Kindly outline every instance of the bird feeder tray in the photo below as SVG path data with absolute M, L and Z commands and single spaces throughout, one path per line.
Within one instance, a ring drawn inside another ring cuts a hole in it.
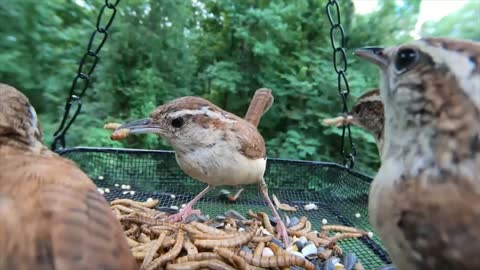
M 371 178 L 334 163 L 302 161 L 279 159 L 268 159 L 265 177 L 271 195 L 276 195 L 281 202 L 298 208 L 295 212 L 278 210 L 281 216 L 297 217 L 306 216 L 312 223 L 313 230 L 320 230 L 323 224 L 340 224 L 374 232 L 373 236 L 342 241 L 338 244 L 345 251 L 355 253 L 366 269 L 375 269 L 391 261 L 368 221 L 368 195 Z M 144 202 L 149 198 L 160 200 L 159 207 L 181 207 L 207 186 L 187 176 L 178 166 L 173 152 L 166 151 L 108 148 L 76 147 L 58 152 L 63 156 L 76 162 L 80 168 L 90 176 L 109 202 L 119 198 L 127 198 Z M 222 195 L 221 189 L 226 189 L 234 193 L 241 187 L 218 187 L 206 195 L 195 207 L 212 218 L 232 208 L 245 216 L 248 210 L 270 212 L 256 185 L 247 186 L 237 201 L 231 202 Z M 315 204 L 319 209 L 305 210 L 307 204 Z

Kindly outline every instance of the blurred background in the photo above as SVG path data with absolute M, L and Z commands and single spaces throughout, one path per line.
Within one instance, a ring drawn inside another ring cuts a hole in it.
M 342 129 L 322 126 L 322 119 L 339 115 L 342 111 L 341 99 L 337 91 L 337 76 L 333 68 L 329 33 L 330 29 L 325 10 L 326 0 L 242 0 L 193 0 L 189 1 L 167 0 L 121 0 L 105 46 L 100 53 L 100 61 L 93 75 L 93 81 L 83 100 L 83 109 L 67 135 L 67 146 L 123 147 L 153 149 L 172 149 L 154 135 L 134 136 L 120 142 L 110 140 L 110 131 L 102 130 L 106 122 L 121 122 L 146 117 L 157 106 L 174 98 L 187 95 L 201 96 L 229 111 L 243 116 L 256 89 L 263 87 L 272 88 L 275 99 L 274 105 L 262 119 L 259 128 L 267 143 L 268 157 L 341 162 L 340 146 Z M 44 131 L 44 142 L 49 146 L 61 119 L 69 88 L 96 22 L 98 11 L 105 1 L 79 0 L 0 0 L 0 82 L 12 85 L 27 94 L 37 111 Z M 444 36 L 470 39 L 480 41 L 480 0 L 340 0 L 342 24 L 346 32 L 346 44 L 349 64 L 347 74 L 351 91 L 349 105 L 363 92 L 378 85 L 378 70 L 351 55 L 355 48 L 371 45 L 392 45 L 425 36 Z M 352 127 L 352 136 L 357 149 L 356 170 L 373 176 L 379 165 L 377 151 L 372 137 L 359 128 Z

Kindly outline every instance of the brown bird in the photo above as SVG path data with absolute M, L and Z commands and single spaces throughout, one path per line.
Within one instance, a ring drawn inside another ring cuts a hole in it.
M 382 101 L 380 95 L 379 88 L 367 91 L 359 97 L 356 100 L 351 110 L 346 116 L 342 116 L 326 119 L 323 120 L 323 124 L 328 125 L 341 126 L 351 124 L 362 128 L 370 133 L 374 138 L 379 152 L 379 156 L 381 156 L 383 145 L 384 114 Z
M 0 223 L 0 269 L 30 270 L 34 269 L 45 270 L 83 270 L 88 269 L 95 270 L 104 269 L 131 270 L 138 268 L 128 246 L 121 226 L 111 211 L 108 204 L 91 180 L 71 162 L 48 150 L 42 143 L 42 136 L 35 111 L 26 97 L 14 88 L 0 83 L 0 215 L 3 219 Z
M 380 67 L 382 80 L 380 90 L 385 112 L 384 146 L 381 167 L 372 184 L 369 199 L 369 213 L 371 222 L 388 250 L 394 263 L 399 270 L 461 269 L 466 270 L 480 269 L 480 257 L 477 253 L 480 249 L 480 53 L 480 44 L 471 41 L 442 38 L 426 38 L 390 48 L 369 47 L 359 50 L 355 53 Z
M 176 99 L 158 107 L 152 112 L 149 118 L 141 119 L 124 124 L 116 129 L 120 131 L 127 129 L 130 134 L 147 133 L 153 133 L 157 134 L 169 142 L 174 149 L 177 162 L 182 170 L 191 177 L 209 185 L 182 209 L 180 213 L 173 216 L 173 220 L 184 220 L 193 212 L 192 208 L 208 191 L 217 186 L 235 186 L 253 184 L 259 184 L 262 193 L 277 221 L 277 230 L 287 245 L 289 240 L 285 226 L 268 195 L 267 186 L 263 177 L 266 166 L 266 151 L 264 139 L 253 124 L 229 112 L 225 111 L 208 101 L 198 97 L 187 96 Z M 263 114 L 263 109 L 258 111 Z

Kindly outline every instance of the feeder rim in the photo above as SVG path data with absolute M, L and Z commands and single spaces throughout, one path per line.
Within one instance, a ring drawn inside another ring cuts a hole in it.
M 149 149 L 127 148 L 100 147 L 78 146 L 68 148 L 60 149 L 56 151 L 57 154 L 62 155 L 67 154 L 71 152 L 93 152 L 114 153 L 118 153 L 122 152 L 127 153 L 146 153 L 169 154 L 174 154 L 174 151 L 168 150 L 153 150 Z M 284 162 L 301 164 L 306 165 L 319 165 L 327 167 L 331 167 L 339 169 L 342 169 L 368 183 L 372 183 L 373 179 L 372 177 L 360 172 L 351 169 L 343 165 L 334 162 L 314 161 L 304 160 L 300 160 L 281 158 L 271 158 L 267 157 L 267 160 L 280 161 Z

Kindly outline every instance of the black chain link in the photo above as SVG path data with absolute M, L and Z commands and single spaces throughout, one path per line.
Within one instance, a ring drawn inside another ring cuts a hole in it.
M 341 24 L 341 17 L 339 5 L 336 0 L 328 0 L 326 7 L 327 16 L 331 26 L 330 35 L 331 44 L 333 51 L 333 63 L 334 69 L 337 74 L 337 82 L 338 92 L 341 97 L 343 105 L 343 112 L 345 116 L 348 112 L 347 99 L 350 92 L 348 81 L 346 77 L 347 67 L 347 60 L 345 48 L 345 32 Z M 356 155 L 356 149 L 352 139 L 350 125 L 343 126 L 341 146 L 341 153 L 343 157 L 343 165 L 349 168 L 353 168 Z M 350 151 L 348 154 L 345 150 L 345 139 L 346 131 L 347 129 L 350 146 Z M 334 13 L 332 15 L 332 8 Z
M 104 45 L 108 37 L 108 30 L 112 24 L 117 11 L 116 7 L 121 0 L 112 1 L 106 0 L 101 8 L 98 15 L 96 23 L 96 28 L 92 33 L 88 42 L 86 51 L 80 61 L 77 73 L 73 80 L 70 88 L 69 95 L 66 101 L 64 114 L 58 129 L 54 134 L 54 139 L 50 149 L 56 152 L 59 142 L 62 148 L 65 148 L 66 144 L 65 137 L 68 130 L 75 120 L 81 110 L 82 104 L 81 99 L 90 85 L 91 80 L 91 76 L 95 69 L 100 58 L 98 54 Z M 76 110 L 69 120 L 72 105 L 76 105 Z M 105 10 L 110 8 L 111 12 L 111 15 L 106 15 Z M 97 41 L 98 45 L 94 49 L 94 41 Z M 101 23 L 106 21 L 106 23 Z

